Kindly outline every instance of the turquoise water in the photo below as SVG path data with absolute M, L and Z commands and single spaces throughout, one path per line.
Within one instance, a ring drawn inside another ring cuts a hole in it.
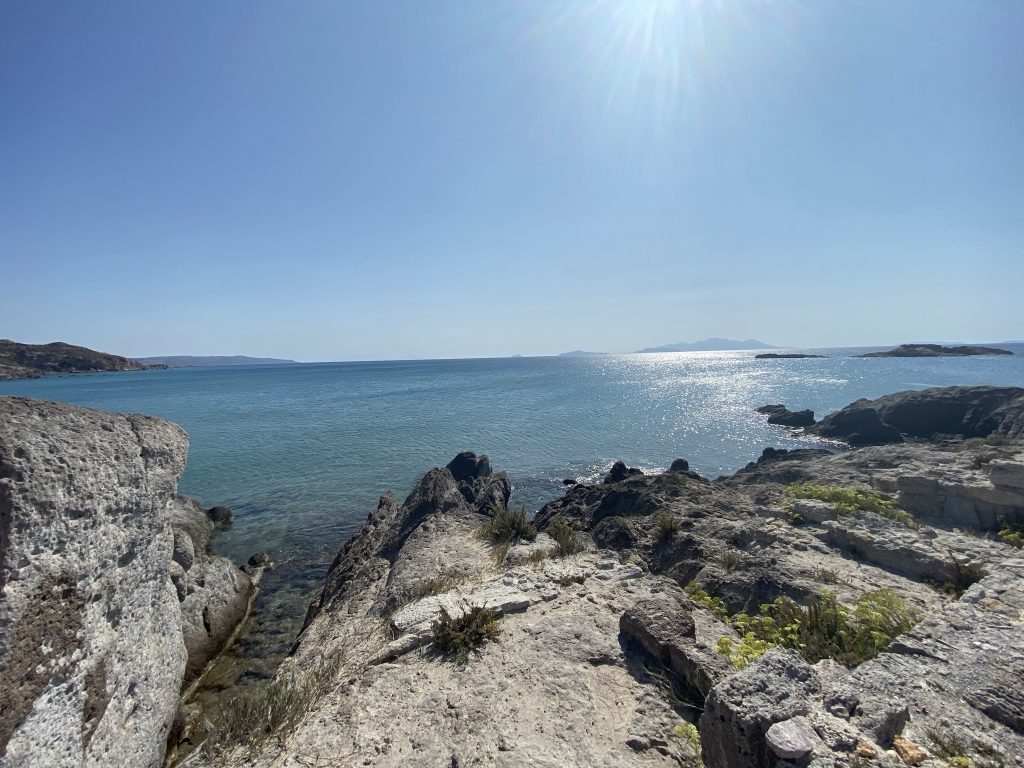
M 754 409 L 770 401 L 814 409 L 819 416 L 855 400 L 909 388 L 980 383 L 1024 386 L 1024 349 L 1017 356 L 949 359 L 851 359 L 856 350 L 819 350 L 827 359 L 757 361 L 753 352 L 684 353 L 572 359 L 529 358 L 230 367 L 81 375 L 0 383 L 0 394 L 20 394 L 105 409 L 153 414 L 181 424 L 190 436 L 190 455 L 180 489 L 208 505 L 225 504 L 236 510 L 236 525 L 216 540 L 220 551 L 242 561 L 254 551 L 270 550 L 280 557 L 329 561 L 387 488 L 402 497 L 426 469 L 444 464 L 461 449 L 489 453 L 495 467 L 509 471 L 520 499 L 535 507 L 559 492 L 563 477 L 592 477 L 603 472 L 615 458 L 646 469 L 665 468 L 675 457 L 686 457 L 697 471 L 712 476 L 733 471 L 758 456 L 763 446 L 794 447 L 810 444 L 768 424 Z
M 141 412 L 165 418 L 184 426 L 190 437 L 190 455 L 180 489 L 207 505 L 226 504 L 236 511 L 236 523 L 215 538 L 213 547 L 241 563 L 255 551 L 270 551 L 278 566 L 268 572 L 247 630 L 212 682 L 211 697 L 230 695 L 235 686 L 268 674 L 288 648 L 331 559 L 388 488 L 402 498 L 428 468 L 445 465 L 460 450 L 489 453 L 494 467 L 510 472 L 517 499 L 534 508 L 561 493 L 563 477 L 597 478 L 617 459 L 650 470 L 667 467 L 675 457 L 687 458 L 695 470 L 710 476 L 731 472 L 757 457 L 765 446 L 798 447 L 815 444 L 767 423 L 754 409 L 768 402 L 813 409 L 820 416 L 861 397 L 873 397 L 905 389 L 957 384 L 1024 385 L 1024 344 L 1012 356 L 939 359 L 856 359 L 849 356 L 864 350 L 818 350 L 826 359 L 757 361 L 753 352 L 680 353 L 587 358 L 529 358 L 230 367 L 81 375 L 0 383 L 0 394 L 20 394 L 117 411 Z

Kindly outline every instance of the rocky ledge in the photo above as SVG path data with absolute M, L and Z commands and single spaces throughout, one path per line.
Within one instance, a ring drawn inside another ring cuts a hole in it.
M 887 445 L 842 452 L 770 450 L 735 475 L 709 481 L 678 459 L 667 472 L 648 475 L 617 462 L 602 483 L 574 485 L 529 520 L 509 509 L 510 479 L 470 452 L 427 474 L 402 504 L 389 492 L 339 553 L 289 658 L 262 692 L 246 696 L 211 723 L 193 760 L 217 765 L 534 766 L 698 766 L 713 768 L 900 766 L 1019 766 L 1024 755 L 1024 575 L 1024 440 L 997 436 Z M 238 713 L 272 712 L 268 719 Z
M 1014 355 L 1012 351 L 1000 348 L 992 347 L 964 345 L 956 346 L 945 346 L 937 344 L 902 344 L 890 350 L 861 354 L 856 357 L 872 358 L 943 357 L 951 357 L 993 355 Z
M 196 502 L 175 493 L 185 463 L 188 441 L 180 427 L 152 417 L 107 413 L 37 400 L 0 397 L 0 720 L 0 767 L 160 766 L 175 717 L 180 691 L 224 645 L 248 609 L 253 581 L 223 558 L 207 554 L 207 544 L 215 524 Z
M 970 386 L 903 391 L 872 400 L 861 399 L 815 422 L 813 410 L 791 411 L 782 404 L 767 405 L 757 409 L 759 413 L 769 415 L 768 423 L 804 429 L 806 433 L 844 442 L 855 447 L 899 443 L 908 440 L 936 440 L 944 438 L 979 438 L 983 437 L 1024 438 L 1024 388 L 1012 387 Z

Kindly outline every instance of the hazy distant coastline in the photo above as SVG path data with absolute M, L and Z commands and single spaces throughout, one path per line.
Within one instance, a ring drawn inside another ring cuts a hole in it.
M 296 360 L 245 356 L 241 355 L 233 356 L 159 356 L 139 358 L 135 358 L 138 362 L 149 365 L 164 365 L 170 368 L 242 365 L 263 365 L 292 364 L 297 362 Z

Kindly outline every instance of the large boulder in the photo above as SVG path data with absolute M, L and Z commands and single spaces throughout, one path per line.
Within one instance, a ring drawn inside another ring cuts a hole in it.
M 0 398 L 0 739 L 0 766 L 160 766 L 186 674 L 194 674 L 228 637 L 247 607 L 251 584 L 224 559 L 207 556 L 206 543 L 213 524 L 198 505 L 174 494 L 187 455 L 187 435 L 177 426 L 152 417 L 108 413 L 23 398 Z M 187 640 L 187 629 L 198 621 L 204 637 Z
M 165 510 L 186 461 L 187 437 L 180 428 L 155 418 L 105 413 L 21 398 L 0 398 L 0 582 L 4 586 L 0 607 L 0 766 L 160 766 L 187 661 L 177 597 L 167 575 L 174 541 Z
M 738 765 L 753 768 L 771 768 L 777 761 L 766 734 L 773 725 L 810 713 L 813 701 L 821 697 L 822 686 L 817 673 L 794 651 L 772 649 L 741 673 L 728 678 L 713 689 L 706 700 L 699 726 L 704 764 L 710 768 L 731 768 Z
M 823 437 L 843 440 L 853 446 L 858 447 L 870 445 L 879 445 L 902 442 L 903 436 L 898 429 L 884 422 L 877 411 L 868 406 L 867 402 L 862 400 L 822 419 L 812 430 Z

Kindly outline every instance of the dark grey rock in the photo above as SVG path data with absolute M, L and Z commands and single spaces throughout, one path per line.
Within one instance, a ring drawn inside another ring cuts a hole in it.
M 208 509 L 206 513 L 210 520 L 218 527 L 225 527 L 231 525 L 234 520 L 234 514 L 227 506 L 215 506 Z
M 248 559 L 247 565 L 256 568 L 265 567 L 271 564 L 271 559 L 269 553 L 263 552 L 253 553 Z
M 1024 436 L 1024 388 L 976 386 L 972 387 L 950 387 L 900 392 L 873 400 L 862 399 L 823 419 L 809 431 L 823 436 L 845 440 L 855 446 L 892 443 L 901 441 L 903 436 L 930 439 L 938 435 L 961 435 L 965 437 L 986 437 L 992 435 L 1014 438 Z
M 785 426 L 793 428 L 809 427 L 815 423 L 814 412 L 810 410 L 792 411 L 780 404 L 762 406 L 756 410 L 760 413 L 767 415 L 769 424 Z
M 610 484 L 620 482 L 630 477 L 643 474 L 642 470 L 635 468 L 628 468 L 624 462 L 620 461 L 616 461 L 605 478 L 604 483 Z

